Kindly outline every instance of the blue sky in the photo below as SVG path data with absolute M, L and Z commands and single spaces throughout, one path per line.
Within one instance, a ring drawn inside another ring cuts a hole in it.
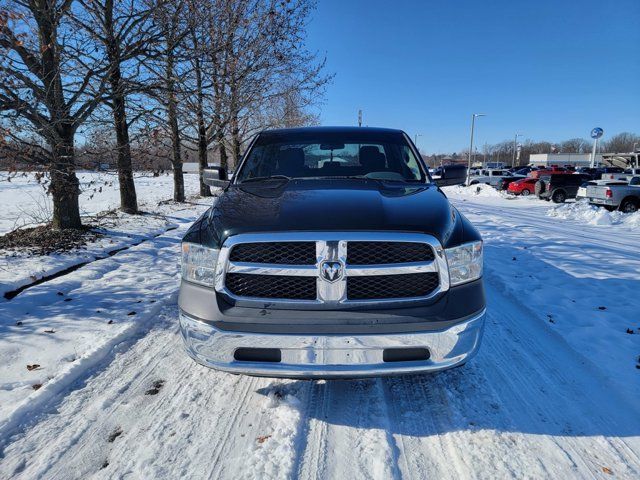
M 412 136 L 418 132 L 418 147 L 430 153 L 458 151 L 468 146 L 470 117 L 473 112 L 487 113 L 476 124 L 477 144 L 492 143 L 512 138 L 515 132 L 522 132 L 525 139 L 558 141 L 575 137 L 588 137 L 592 127 L 599 126 L 605 129 L 605 137 L 624 131 L 640 132 L 640 0 L 594 1 L 590 0 L 494 1 L 320 0 L 308 30 L 308 47 L 328 57 L 328 71 L 337 73 L 320 111 L 323 125 L 356 125 L 358 108 L 363 109 L 364 125 L 402 128 Z

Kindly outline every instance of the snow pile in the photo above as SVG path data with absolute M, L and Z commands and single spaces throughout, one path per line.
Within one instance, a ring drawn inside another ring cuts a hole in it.
M 565 220 L 572 220 L 591 225 L 601 225 L 605 226 L 616 225 L 622 225 L 636 227 L 640 227 L 640 212 L 628 214 L 618 211 L 609 212 L 604 208 L 591 205 L 583 201 L 573 203 L 568 203 L 552 207 L 547 212 L 547 216 L 558 218 Z
M 464 196 L 496 197 L 504 197 L 504 194 L 498 191 L 493 187 L 489 185 L 483 184 L 475 184 L 477 185 L 465 186 L 460 185 L 456 186 L 444 187 L 444 191 L 449 195 L 450 194 Z

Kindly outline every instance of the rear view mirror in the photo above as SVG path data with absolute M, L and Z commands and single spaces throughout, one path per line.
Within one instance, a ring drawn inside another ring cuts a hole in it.
M 345 148 L 345 144 L 343 143 L 324 143 L 320 145 L 320 150 L 324 151 L 333 150 L 341 150 Z
M 206 185 L 214 187 L 226 187 L 229 183 L 228 176 L 225 168 L 221 167 L 208 167 L 203 170 L 203 181 Z
M 439 186 L 443 186 L 460 185 L 466 183 L 467 167 L 463 165 L 446 165 L 448 166 L 443 166 L 439 178 L 434 178 L 434 183 Z

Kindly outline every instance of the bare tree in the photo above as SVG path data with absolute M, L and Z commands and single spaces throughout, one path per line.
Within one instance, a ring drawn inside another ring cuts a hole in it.
M 623 153 L 632 152 L 635 145 L 636 149 L 640 147 L 640 135 L 635 134 L 628 132 L 622 132 L 622 133 L 615 135 L 603 143 L 602 148 L 603 151 L 611 153 Z
M 42 149 L 38 158 L 47 165 L 51 179 L 50 189 L 53 199 L 52 225 L 56 228 L 81 228 L 79 206 L 79 183 L 75 173 L 74 144 L 75 133 L 99 104 L 104 92 L 105 82 L 98 80 L 107 69 L 104 61 L 84 49 L 84 40 L 72 26 L 69 20 L 73 13 L 73 0 L 61 0 L 21 1 L 4 1 L 0 14 L 0 112 L 5 121 L 8 117 L 21 127 L 29 127 L 45 141 L 46 148 Z M 17 141 L 23 141 L 26 135 L 18 129 L 7 132 Z
M 185 2 L 181 0 L 168 0 L 159 3 L 153 14 L 154 21 L 159 28 L 162 40 L 158 53 L 160 63 L 155 71 L 156 76 L 163 82 L 163 89 L 158 98 L 166 111 L 166 124 L 171 144 L 171 160 L 174 182 L 174 200 L 178 202 L 185 202 L 185 197 L 182 152 L 182 139 L 179 121 L 179 98 L 181 82 L 181 75 L 178 69 L 183 59 L 180 50 L 183 46 L 183 42 L 188 30 L 184 17 L 186 13 Z
M 590 152 L 590 143 L 588 140 L 581 138 L 574 138 L 560 142 L 559 147 L 559 151 L 562 153 L 585 153 Z
M 142 78 L 144 61 L 151 53 L 151 44 L 159 39 L 158 31 L 150 20 L 153 7 L 136 0 L 124 2 L 113 0 L 78 0 L 85 9 L 74 16 L 75 23 L 86 32 L 87 37 L 91 38 L 95 47 L 101 51 L 109 66 L 105 79 L 110 88 L 104 101 L 111 110 L 116 139 L 117 153 L 117 166 L 119 181 L 121 210 L 130 213 L 137 213 L 138 209 L 132 166 L 127 100 L 130 95 L 147 91 L 152 87 Z

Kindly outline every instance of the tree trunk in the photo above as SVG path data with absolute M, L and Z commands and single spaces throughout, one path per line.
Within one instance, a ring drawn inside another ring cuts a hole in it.
M 107 55 L 111 69 L 109 80 L 111 88 L 112 104 L 117 144 L 117 164 L 119 183 L 121 210 L 127 213 L 134 214 L 138 213 L 137 199 L 133 177 L 129 133 L 126 112 L 126 100 L 122 83 L 120 46 L 114 32 L 114 23 L 113 14 L 114 4 L 113 0 L 106 0 L 105 5 L 105 18 L 104 25 L 106 32 Z
M 132 163 L 127 119 L 126 114 L 125 100 L 123 96 L 119 94 L 115 94 L 113 100 L 113 111 L 116 134 L 117 146 L 117 165 L 119 182 L 121 209 L 124 213 L 134 214 L 138 213 L 137 197 L 133 177 Z
M 184 183 L 183 171 L 182 162 L 173 165 L 173 169 L 174 189 L 174 201 L 179 202 L 185 202 Z
M 219 151 L 220 163 L 221 167 L 228 171 L 229 169 L 228 155 L 227 155 L 224 136 L 224 131 L 218 127 L 217 129 L 216 136 L 215 136 Z
M 204 183 L 203 177 L 204 169 L 208 167 L 207 148 L 207 140 L 206 131 L 203 118 L 199 115 L 198 122 L 198 154 L 199 162 L 200 184 L 200 195 L 204 197 L 212 196 L 210 187 Z
M 199 178 L 200 196 L 205 197 L 212 196 L 210 187 L 204 183 L 204 177 L 203 179 L 204 169 L 208 167 L 207 148 L 208 144 L 207 139 L 207 135 L 204 118 L 204 106 L 202 74 L 200 59 L 196 58 L 194 63 L 196 78 L 197 98 L 196 111 L 198 131 L 198 149 L 199 171 Z M 194 34 L 194 43 L 197 48 L 197 41 Z M 200 51 L 196 51 L 197 56 Z
M 51 142 L 51 148 L 53 157 L 50 170 L 51 180 L 50 190 L 53 201 L 53 211 L 52 226 L 56 229 L 77 229 L 82 227 L 79 209 L 79 182 L 75 173 L 74 150 L 74 134 L 67 131 L 61 139 Z
M 178 120 L 177 103 L 174 78 L 174 67 L 173 36 L 168 40 L 166 64 L 166 76 L 167 102 L 168 125 L 170 130 L 172 146 L 172 155 L 171 160 L 173 169 L 174 181 L 174 202 L 185 202 L 183 170 L 181 155 L 181 144 Z
M 181 144 L 179 128 L 177 117 L 177 111 L 175 95 L 171 92 L 169 95 L 168 116 L 169 125 L 171 133 L 172 149 L 172 156 L 171 160 L 173 169 L 174 183 L 174 200 L 177 202 L 184 202 L 185 200 L 183 169 L 181 154 Z

